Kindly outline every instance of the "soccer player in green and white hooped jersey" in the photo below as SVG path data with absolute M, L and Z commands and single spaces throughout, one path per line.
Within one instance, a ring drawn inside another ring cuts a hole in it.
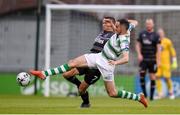
M 73 68 L 78 67 L 87 67 L 98 68 L 101 73 L 103 77 L 105 87 L 107 92 L 110 97 L 119 98 L 123 98 L 137 101 L 141 103 L 146 107 L 148 106 L 147 101 L 143 94 L 142 93 L 138 95 L 138 94 L 133 93 L 123 90 L 121 90 L 117 91 L 115 86 L 114 79 L 114 70 L 116 65 L 121 65 L 127 63 L 129 60 L 129 48 L 130 36 L 130 32 L 132 25 L 136 26 L 138 22 L 135 20 L 131 20 L 121 19 L 116 21 L 116 33 L 118 34 L 114 34 L 108 41 L 105 45 L 103 51 L 97 54 L 93 54 L 93 53 L 83 55 L 76 58 L 70 61 L 69 62 L 58 67 L 42 71 L 37 71 L 31 70 L 30 73 L 42 79 L 44 79 L 48 76 L 59 74 L 61 74 L 70 70 Z M 119 59 L 117 58 L 120 57 Z
M 117 60 L 117 58 L 121 55 L 123 51 L 127 51 L 129 52 L 130 35 L 130 31 L 134 28 L 135 28 L 135 25 L 131 24 L 129 24 L 129 27 L 126 35 L 122 35 L 114 34 L 114 36 L 112 36 L 111 40 L 108 41 L 107 44 L 106 43 L 102 52 L 102 54 L 105 58 L 113 60 Z

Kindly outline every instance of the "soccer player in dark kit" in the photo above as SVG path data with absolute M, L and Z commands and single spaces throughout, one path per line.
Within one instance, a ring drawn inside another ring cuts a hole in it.
M 146 19 L 145 26 L 146 24 L 146 30 L 142 30 L 144 31 L 140 32 L 138 40 L 137 38 L 136 50 L 138 55 L 138 59 L 140 70 L 139 69 L 140 78 L 140 82 L 142 90 L 145 96 L 147 97 L 146 86 L 145 81 L 145 77 L 147 70 L 149 73 L 151 81 L 150 86 L 150 100 L 153 100 L 153 98 L 155 87 L 155 78 L 156 80 L 155 74 L 157 70 L 157 66 L 160 66 L 160 40 L 159 36 L 154 30 L 154 23 L 152 19 Z

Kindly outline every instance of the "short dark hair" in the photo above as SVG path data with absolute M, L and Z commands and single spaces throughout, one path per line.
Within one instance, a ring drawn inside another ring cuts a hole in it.
M 110 19 L 113 23 L 114 25 L 115 23 L 115 18 L 114 17 L 106 16 L 105 15 L 104 19 Z
M 118 19 L 120 20 L 116 20 L 121 24 L 119 25 L 124 25 L 127 31 L 129 27 L 129 23 L 127 19 Z

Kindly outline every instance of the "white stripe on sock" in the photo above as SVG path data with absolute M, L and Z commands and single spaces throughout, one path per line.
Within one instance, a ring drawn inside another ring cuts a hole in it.
M 128 94 L 127 98 L 129 99 L 131 97 L 131 93 L 129 91 Z
M 136 94 L 133 94 L 133 100 L 137 99 L 136 98 Z
M 59 72 L 58 68 L 54 68 L 55 73 L 58 74 Z
M 61 68 L 63 72 L 66 72 L 66 70 L 63 65 L 59 67 Z
M 125 95 L 125 91 L 123 89 L 122 93 L 122 97 L 123 99 Z
M 50 69 L 47 70 L 47 71 L 49 75 L 52 75 L 52 73 Z

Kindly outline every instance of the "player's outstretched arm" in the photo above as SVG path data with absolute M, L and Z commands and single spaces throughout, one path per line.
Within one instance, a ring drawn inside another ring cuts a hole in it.
M 138 21 L 136 20 L 132 20 L 128 19 L 128 22 L 134 25 L 135 26 L 139 25 L 138 24 Z

